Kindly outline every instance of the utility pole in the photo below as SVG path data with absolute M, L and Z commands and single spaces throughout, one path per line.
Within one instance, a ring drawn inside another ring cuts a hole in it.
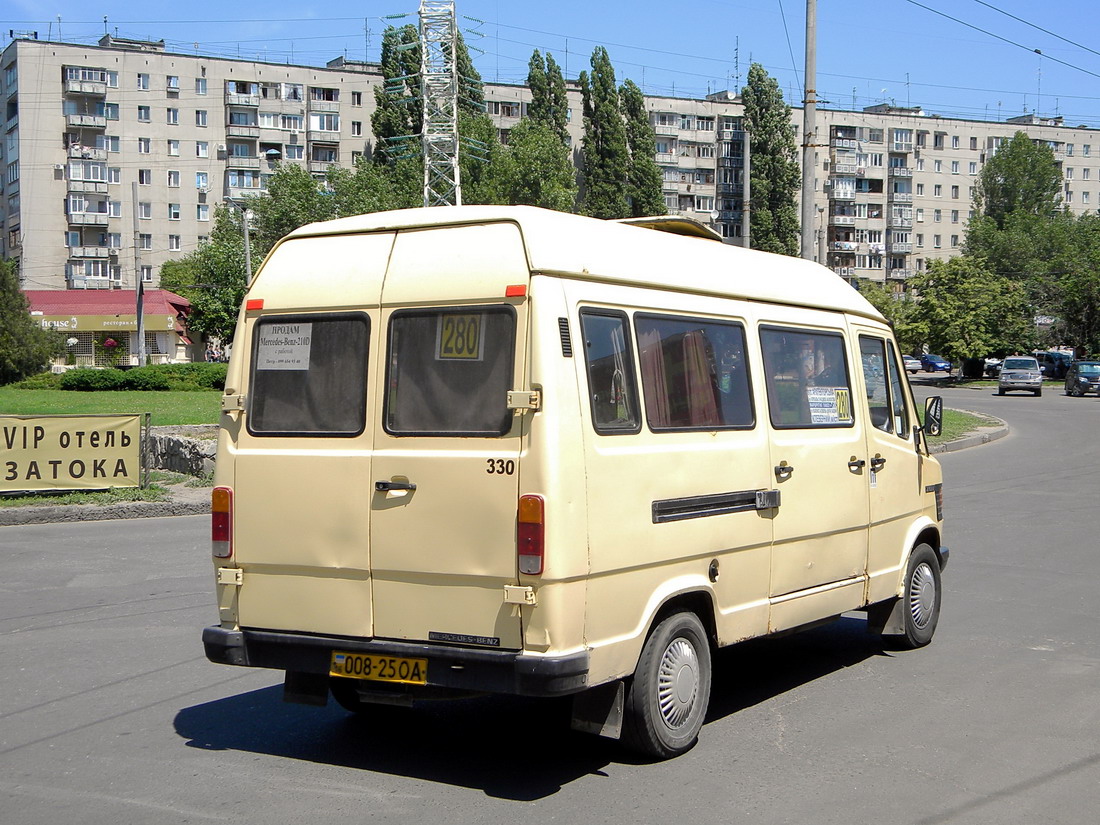
M 140 260 L 140 246 L 138 188 L 138 184 L 135 180 L 132 184 L 133 235 L 136 312 L 136 337 L 138 366 L 145 366 L 147 361 L 144 334 L 144 320 L 143 309 L 144 297 L 143 293 L 144 289 Z
M 424 175 L 423 182 L 423 206 L 461 205 L 461 186 L 458 156 L 457 104 L 458 100 L 457 54 L 457 35 L 453 0 L 421 0 L 419 15 L 420 25 L 421 69 L 420 75 L 423 118 L 422 135 Z
M 801 236 L 800 257 L 807 260 L 812 260 L 815 254 L 814 245 L 814 189 L 816 138 L 816 0 L 806 0 L 805 93 L 802 135 L 803 139 L 801 210 Z
M 250 284 L 252 279 L 252 271 L 250 245 L 249 223 L 252 213 L 247 207 L 227 197 L 224 199 L 227 204 L 240 212 L 241 218 L 246 277 L 246 284 Z

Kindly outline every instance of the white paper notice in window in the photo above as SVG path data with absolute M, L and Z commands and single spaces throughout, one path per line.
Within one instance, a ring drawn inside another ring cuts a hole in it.
M 262 327 L 258 338 L 256 352 L 256 370 L 309 370 L 312 328 L 312 323 L 302 323 L 286 324 L 270 324 Z

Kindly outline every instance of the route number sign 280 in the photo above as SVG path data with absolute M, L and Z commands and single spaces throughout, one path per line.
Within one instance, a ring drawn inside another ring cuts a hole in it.
M 437 343 L 436 358 L 443 360 L 482 360 L 482 314 L 444 314 L 439 317 L 437 333 Z

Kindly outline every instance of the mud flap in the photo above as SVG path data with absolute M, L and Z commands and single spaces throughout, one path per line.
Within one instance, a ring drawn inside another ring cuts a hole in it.
M 619 739 L 621 734 L 625 691 L 623 680 L 617 680 L 574 694 L 571 725 L 572 729 L 613 739 Z
M 898 635 L 905 632 L 904 624 L 903 601 L 897 597 L 890 600 L 872 605 L 866 608 L 868 632 L 878 635 Z

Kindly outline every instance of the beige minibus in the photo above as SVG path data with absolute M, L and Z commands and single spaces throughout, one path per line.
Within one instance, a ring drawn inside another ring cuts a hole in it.
M 943 565 L 941 469 L 925 442 L 940 427 L 941 402 L 930 398 L 922 425 L 892 332 L 878 311 L 837 275 L 814 263 L 732 247 L 701 225 L 676 217 L 610 222 L 527 207 L 468 206 L 376 213 L 305 226 L 281 240 L 255 275 L 241 310 L 224 392 L 212 506 L 212 541 L 220 622 L 202 633 L 210 661 L 285 671 L 285 699 L 323 705 L 330 695 L 349 712 L 386 713 L 385 706 L 478 693 L 573 697 L 573 724 L 663 759 L 695 744 L 709 703 L 712 655 L 721 647 L 865 610 L 869 628 L 912 648 L 929 643 L 938 623 Z

